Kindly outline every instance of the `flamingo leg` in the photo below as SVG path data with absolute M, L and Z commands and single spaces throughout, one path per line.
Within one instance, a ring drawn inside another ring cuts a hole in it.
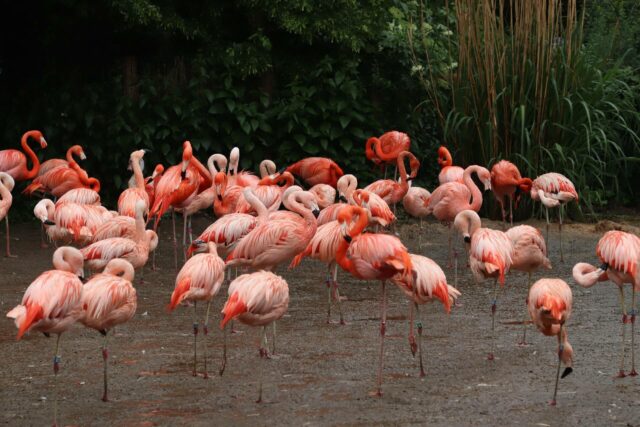
M 44 223 L 42 223 L 41 226 L 41 242 L 40 247 L 41 249 L 45 249 L 49 247 L 49 245 L 45 242 L 45 238 L 46 232 Z
M 182 242 L 182 246 L 183 262 L 186 263 L 186 255 L 187 257 L 186 250 L 186 243 L 187 229 L 188 215 L 185 214 L 187 213 L 183 213 L 183 233 L 182 238 L 183 236 Z
M 193 344 L 194 355 L 193 364 L 193 376 L 197 376 L 197 372 L 196 370 L 197 366 L 196 362 L 197 346 L 197 338 L 198 330 L 199 326 L 197 320 L 197 301 L 194 301 L 193 328 L 194 339 Z
M 261 347 L 260 348 L 260 358 L 268 358 L 268 349 L 267 351 L 268 346 L 267 337 L 266 326 L 263 326 Z M 262 403 L 263 376 L 264 374 L 264 360 L 260 363 L 259 386 L 258 388 L 259 392 L 259 396 L 256 403 Z
M 622 378 L 626 376 L 624 372 L 625 340 L 625 325 L 627 321 L 627 314 L 625 305 L 624 292 L 623 287 L 619 285 L 620 299 L 622 310 L 622 338 L 621 357 L 619 373 L 617 374 L 617 378 Z
M 57 416 L 58 408 L 57 403 L 58 399 L 57 384 L 57 377 L 59 370 L 59 366 L 61 359 L 59 355 L 59 345 L 61 334 L 57 334 L 55 350 L 53 361 L 54 381 L 54 406 L 53 413 L 54 411 L 53 419 L 54 417 L 53 426 L 57 426 Z
M 334 263 L 333 268 L 333 284 L 335 292 L 335 297 L 337 301 L 340 319 L 340 323 L 341 325 L 345 325 L 346 324 L 344 320 L 343 313 L 341 305 L 341 298 L 340 296 L 338 283 L 337 281 L 338 267 L 337 263 Z
M 387 163 L 384 163 L 384 179 L 387 179 Z
M 634 337 L 635 333 L 634 328 L 636 316 L 636 312 L 635 305 L 636 307 L 635 298 L 635 285 L 632 289 L 632 303 L 630 320 L 631 324 L 631 346 L 632 368 L 629 374 L 631 376 L 637 376 L 638 374 L 635 368 L 635 362 L 634 341 Z
M 332 283 L 330 274 L 327 274 L 327 278 L 325 283 L 327 288 L 327 318 L 326 323 L 329 324 L 331 323 L 331 301 L 332 303 L 331 289 Z
M 560 262 L 564 262 L 563 254 L 562 235 L 562 226 L 563 218 L 562 220 L 563 212 L 563 206 L 564 205 L 560 204 L 559 209 L 559 237 L 560 243 L 559 241 L 560 247 Z
M 420 366 L 420 377 L 425 377 L 426 375 L 424 370 L 422 352 L 422 335 L 423 327 L 420 316 L 419 307 L 418 303 L 414 303 L 417 315 L 418 343 L 418 350 Z
M 384 341 L 386 330 L 386 282 L 384 279 L 381 283 L 382 285 L 381 308 L 380 341 L 379 364 L 378 368 L 377 389 L 377 396 L 381 397 L 383 393 L 381 389 L 382 383 L 383 362 L 384 354 Z
M 522 341 L 518 343 L 518 345 L 525 346 L 529 344 L 526 341 L 526 336 L 528 320 L 529 316 L 528 310 L 529 309 L 525 310 L 525 316 L 523 322 L 523 332 Z M 527 297 L 525 301 L 525 308 L 529 307 L 528 306 L 528 296 L 531 283 L 531 272 L 528 272 L 527 293 Z
M 193 243 L 192 226 L 192 216 L 189 216 L 188 219 L 188 228 L 189 240 L 189 244 L 191 244 Z
M 491 311 L 492 315 L 491 330 L 491 350 L 488 356 L 488 360 L 494 360 L 494 355 L 496 342 L 495 335 L 495 314 L 497 309 L 498 289 L 498 279 L 496 278 L 494 282 L 494 297 L 492 302 Z
M 208 378 L 207 361 L 207 347 L 208 325 L 208 320 L 210 311 L 211 303 L 210 299 L 207 304 L 207 308 L 204 320 L 203 327 L 203 339 L 204 349 L 203 353 L 204 361 L 204 378 L 206 379 Z
M 174 263 L 176 272 L 178 271 L 177 250 L 176 225 L 175 227 L 175 211 L 176 210 L 172 209 L 172 219 L 173 237 L 174 257 Z
M 223 356 L 221 366 L 219 371 L 219 375 L 222 376 L 226 367 L 227 357 L 227 330 L 225 327 L 223 330 Z
M 408 339 L 412 355 L 414 358 L 417 350 L 417 344 L 415 339 L 414 330 L 414 302 L 410 300 L 409 303 L 409 313 L 408 317 L 409 321 L 408 322 L 409 330 Z
M 510 222 L 510 226 L 513 227 L 513 201 L 512 197 L 509 197 L 509 212 Z
M 498 200 L 499 204 L 500 204 L 502 219 L 503 230 L 507 229 L 506 228 L 506 213 L 504 205 L 504 196 L 501 196 Z
M 556 405 L 556 401 L 559 379 L 560 375 L 561 359 L 564 348 L 564 346 L 561 340 L 562 333 L 562 329 L 563 325 L 561 323 L 560 327 L 560 331 L 558 335 L 559 346 L 558 349 L 558 360 L 556 377 L 553 397 L 549 404 L 549 405 L 554 406 Z
M 449 225 L 449 229 L 448 244 L 449 245 L 448 252 L 448 268 L 452 268 L 452 259 L 453 247 L 452 245 L 453 229 L 450 223 Z
M 549 239 L 549 216 L 548 209 L 545 205 L 546 224 L 546 233 L 545 240 L 547 243 L 548 245 Z
M 107 377 L 108 365 L 108 350 L 107 345 L 108 335 L 108 331 L 105 331 L 104 336 L 104 340 L 102 349 L 103 363 L 103 394 L 102 401 L 106 402 L 109 401 L 108 396 L 108 381 Z
M 276 335 L 277 337 L 276 330 L 276 321 L 273 321 L 272 323 L 273 335 L 273 341 L 272 354 L 274 354 L 275 356 L 276 350 Z
M 9 218 L 9 214 L 7 213 L 5 217 L 6 231 L 6 257 L 10 257 L 13 258 L 17 257 L 16 255 L 12 255 L 10 249 L 10 237 Z

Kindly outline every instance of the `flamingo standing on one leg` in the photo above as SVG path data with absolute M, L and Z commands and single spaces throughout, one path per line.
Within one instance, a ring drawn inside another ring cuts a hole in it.
M 421 251 L 422 244 L 423 224 L 423 219 L 429 215 L 427 208 L 431 194 L 428 190 L 420 187 L 410 187 L 403 199 L 403 207 L 408 214 L 412 216 L 420 219 L 420 227 L 418 247 Z
M 36 130 L 32 130 L 24 133 L 21 139 L 21 145 L 26 155 L 20 151 L 14 149 L 0 150 L 0 172 L 5 172 L 12 176 L 15 181 L 20 181 L 32 179 L 37 176 L 40 167 L 40 163 L 38 158 L 32 149 L 28 145 L 29 138 L 37 141 L 42 149 L 47 148 L 47 143 L 40 131 Z M 27 155 L 32 163 L 32 170 L 27 169 Z
M 470 244 L 469 255 L 470 268 L 476 281 L 480 282 L 487 278 L 494 278 L 494 296 L 491 307 L 492 319 L 492 348 L 488 356 L 488 360 L 494 360 L 495 336 L 495 314 L 497 309 L 498 289 L 498 280 L 502 288 L 505 282 L 505 275 L 509 271 L 512 261 L 513 245 L 510 238 L 504 232 L 487 228 L 481 228 L 481 219 L 474 210 L 464 210 L 457 215 L 454 221 L 454 226 L 463 236 L 466 243 Z
M 640 261 L 640 238 L 632 234 L 616 230 L 605 233 L 598 243 L 595 253 L 604 264 L 598 268 L 586 263 L 577 263 L 573 269 L 573 277 L 578 284 L 584 287 L 591 287 L 599 281 L 611 280 L 618 286 L 622 311 L 622 337 L 621 360 L 618 378 L 625 377 L 624 367 L 625 339 L 625 323 L 631 323 L 631 334 L 632 366 L 629 376 L 638 376 L 635 366 L 634 329 L 636 317 L 636 292 L 640 291 L 640 275 L 638 271 L 638 265 Z M 632 289 L 632 299 L 630 317 L 626 309 L 623 285 L 630 282 Z
M 138 150 L 131 153 L 129 161 L 129 167 L 133 172 L 135 182 L 135 186 L 125 189 L 120 195 L 118 199 L 118 214 L 126 216 L 135 217 L 135 209 L 137 201 L 142 201 L 145 205 L 145 215 L 147 215 L 149 211 L 150 203 L 149 195 L 146 190 L 142 169 L 140 164 L 146 151 L 144 150 Z
M 224 267 L 224 261 L 218 256 L 216 244 L 212 242 L 206 243 L 199 241 L 192 242 L 197 246 L 197 250 L 204 250 L 208 252 L 198 254 L 188 259 L 176 277 L 175 288 L 172 294 L 170 303 L 167 307 L 168 312 L 174 310 L 178 304 L 184 301 L 194 301 L 194 318 L 193 322 L 194 344 L 193 376 L 197 375 L 196 355 L 197 351 L 197 336 L 199 327 L 196 310 L 198 301 L 207 301 L 207 308 L 203 324 L 204 342 L 204 378 L 208 378 L 207 363 L 207 349 L 206 340 L 208 333 L 208 321 L 211 302 L 220 289 L 225 277 Z
M 531 273 L 542 267 L 552 269 L 551 263 L 547 256 L 546 244 L 542 235 L 538 229 L 528 225 L 521 225 L 507 229 L 506 234 L 511 240 L 513 245 L 513 251 L 511 255 L 512 261 L 510 269 L 528 273 L 527 292 L 527 296 L 531 283 Z M 523 336 L 520 345 L 527 345 L 526 336 L 527 322 L 523 320 Z M 526 304 L 529 304 L 527 299 Z
M 341 225 L 344 239 L 339 245 L 336 255 L 336 260 L 343 270 L 350 272 L 356 278 L 368 280 L 380 280 L 382 293 L 381 300 L 380 348 L 377 385 L 377 395 L 382 397 L 382 378 L 384 347 L 384 340 L 386 328 L 386 281 L 399 274 L 411 283 L 412 275 L 412 261 L 406 248 L 397 237 L 391 235 L 370 233 L 362 234 L 368 223 L 367 213 L 363 208 L 352 206 L 342 210 L 338 215 L 338 221 Z M 348 227 L 354 216 L 358 217 L 357 221 L 349 230 Z
M 271 272 L 265 271 L 259 271 L 254 273 L 241 275 L 230 283 L 228 292 L 229 296 L 222 310 L 224 317 L 220 324 L 222 330 L 231 319 L 236 319 L 245 324 L 252 326 L 262 326 L 262 337 L 259 352 L 261 358 L 269 358 L 266 328 L 269 324 L 278 320 L 286 313 L 289 301 L 289 290 L 287 282 L 281 277 Z M 262 389 L 264 368 L 262 367 L 260 377 L 258 403 L 262 403 Z
M 568 340 L 565 325 L 571 315 L 572 307 L 572 293 L 570 288 L 562 279 L 539 279 L 531 288 L 528 295 L 528 310 L 534 325 L 545 335 L 558 337 L 558 364 L 553 399 L 548 403 L 555 406 L 558 386 L 558 379 L 560 372 L 560 363 L 564 363 L 566 367 L 560 378 L 564 378 L 572 372 L 573 349 Z
M 530 192 L 532 185 L 532 180 L 529 178 L 522 178 L 522 177 L 516 165 L 506 160 L 501 160 L 492 167 L 491 172 L 491 187 L 493 192 L 501 207 L 503 227 L 506 221 L 506 213 L 504 203 L 504 196 L 509 197 L 509 213 L 510 223 L 513 227 L 513 202 L 515 198 L 516 207 L 517 209 L 520 192 Z
M 573 183 L 566 177 L 558 173 L 547 173 L 538 177 L 533 181 L 530 194 L 532 199 L 540 202 L 545 206 L 546 218 L 546 241 L 549 241 L 549 221 L 548 208 L 559 207 L 559 223 L 560 261 L 564 263 L 562 241 L 562 225 L 563 205 L 568 203 L 574 200 L 578 201 L 579 199 Z
M 344 174 L 341 168 L 331 159 L 320 157 L 309 157 L 301 160 L 286 168 L 286 171 L 301 178 L 307 185 L 312 186 L 321 183 L 336 187 L 338 179 Z
M 441 169 L 438 177 L 440 185 L 450 182 L 455 182 L 464 183 L 464 179 L 463 176 L 465 169 L 459 166 L 453 166 L 452 157 L 449 151 L 446 147 L 442 146 L 438 150 L 438 164 L 440 165 Z
M 60 337 L 81 315 L 81 305 L 82 283 L 80 279 L 83 274 L 83 260 L 82 255 L 77 249 L 70 247 L 61 247 L 54 252 L 53 259 L 54 270 L 47 271 L 39 275 L 27 288 L 20 304 L 7 313 L 7 317 L 13 319 L 18 329 L 17 339 L 20 340 L 25 333 L 31 331 L 41 332 L 46 336 L 52 333 L 57 334 L 53 361 L 54 381 L 54 405 L 53 426 L 57 425 L 57 391 L 55 387 L 60 363 L 59 347 Z
M 109 331 L 116 326 L 127 322 L 134 316 L 137 306 L 137 295 L 132 283 L 134 279 L 134 268 L 128 261 L 121 259 L 112 259 L 106 266 L 103 272 L 95 275 L 83 286 L 81 299 L 82 315 L 79 320 L 87 327 L 94 329 L 104 336 L 104 340 L 102 348 L 103 364 L 103 401 L 108 401 L 108 382 L 107 378 L 108 356 L 107 340 Z
M 0 222 L 4 217 L 6 226 L 6 257 L 16 257 L 10 253 L 10 237 L 9 218 L 8 213 L 13 201 L 11 192 L 14 188 L 15 182 L 11 175 L 5 172 L 0 172 Z

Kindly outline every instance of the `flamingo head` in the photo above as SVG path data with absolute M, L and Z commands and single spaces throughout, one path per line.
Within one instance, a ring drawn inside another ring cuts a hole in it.
M 161 164 L 157 164 L 152 174 L 152 180 L 161 175 L 164 173 L 164 166 Z
M 181 177 L 183 180 L 186 179 L 186 172 L 193 155 L 192 147 L 190 141 L 185 141 L 183 144 L 182 165 L 181 172 Z
M 442 146 L 440 146 L 438 150 L 438 164 L 439 164 L 441 168 L 452 165 L 452 159 L 451 155 L 449 151 L 446 147 Z
M 44 137 L 41 131 L 37 130 L 35 130 L 27 133 L 30 136 L 39 143 L 42 149 L 46 148 L 47 146 L 47 142 Z
M 198 239 L 192 242 L 188 249 L 187 253 L 187 257 L 191 257 L 194 253 L 204 252 L 207 248 L 207 244 L 204 240 Z
M 15 182 L 12 176 L 7 173 L 3 172 L 0 172 L 0 182 L 2 186 L 3 186 L 10 192 L 12 191 L 15 185 Z
M 215 191 L 217 196 L 218 200 L 222 202 L 227 183 L 227 177 L 225 173 L 223 172 L 219 172 L 215 175 L 214 180 Z

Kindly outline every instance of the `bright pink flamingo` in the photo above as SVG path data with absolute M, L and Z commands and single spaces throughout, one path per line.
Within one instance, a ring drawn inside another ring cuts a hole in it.
M 60 337 L 81 315 L 81 305 L 82 283 L 80 279 L 83 274 L 83 260 L 82 255 L 77 249 L 70 247 L 60 247 L 54 252 L 53 259 L 54 270 L 50 270 L 41 274 L 30 284 L 25 293 L 20 304 L 7 313 L 7 317 L 13 319 L 18 329 L 17 339 L 20 340 L 25 333 L 31 331 L 41 332 L 48 337 L 50 333 L 57 334 L 53 363 L 54 379 L 54 417 L 53 426 L 57 425 L 57 393 L 55 389 L 60 362 L 59 347 Z
M 438 264 L 426 257 L 420 255 L 410 254 L 412 266 L 412 277 L 400 273 L 392 278 L 392 282 L 398 286 L 410 300 L 409 305 L 409 341 L 412 353 L 415 355 L 416 349 L 418 350 L 420 363 L 420 376 L 425 377 L 423 363 L 421 343 L 422 333 L 422 324 L 420 320 L 419 306 L 436 300 L 440 300 L 444 307 L 446 312 L 450 312 L 451 305 L 461 294 L 458 290 L 447 284 L 446 276 Z M 418 342 L 416 343 L 414 332 L 414 306 L 417 313 L 418 320 L 417 325 L 418 330 Z
M 509 216 L 511 225 L 513 225 L 513 202 L 515 198 L 516 209 L 517 209 L 520 192 L 528 193 L 531 189 L 533 181 L 529 178 L 522 178 L 521 174 L 516 165 L 506 160 L 502 160 L 492 166 L 491 173 L 491 187 L 493 192 L 501 207 L 503 224 L 505 223 L 506 214 L 504 200 L 505 196 L 509 198 Z
M 15 183 L 11 175 L 5 172 L 0 172 L 0 222 L 4 217 L 6 226 L 6 257 L 16 257 L 10 253 L 10 237 L 9 218 L 8 213 L 13 201 L 11 191 L 13 190 Z
M 126 216 L 135 217 L 135 206 L 138 201 L 142 201 L 145 205 L 145 214 L 148 214 L 150 203 L 149 194 L 147 193 L 143 175 L 140 163 L 145 153 L 145 150 L 138 150 L 131 153 L 129 161 L 129 168 L 133 171 L 134 181 L 134 186 L 126 189 L 121 193 L 118 199 L 118 214 Z
M 224 306 L 222 312 L 224 316 L 220 326 L 222 330 L 231 319 L 236 319 L 245 324 L 252 326 L 262 326 L 262 337 L 259 352 L 261 358 L 269 358 L 266 328 L 269 324 L 279 320 L 287 311 L 289 300 L 289 290 L 287 282 L 281 277 L 269 271 L 259 271 L 254 273 L 241 275 L 230 283 L 228 292 L 229 297 Z M 259 383 L 259 395 L 257 403 L 262 403 L 262 388 L 264 367 L 261 367 L 261 371 Z M 224 369 L 224 360 L 221 374 Z
M 409 188 L 408 177 L 404 162 L 406 158 L 409 158 L 411 163 L 412 175 L 416 175 L 419 168 L 419 162 L 413 154 L 407 151 L 403 151 L 397 158 L 397 165 L 400 175 L 400 182 L 389 179 L 378 180 L 364 188 L 367 192 L 378 194 L 387 204 L 391 205 L 400 202 L 407 192 Z
M 38 158 L 28 144 L 29 137 L 39 143 L 42 149 L 47 148 L 47 143 L 40 131 L 34 130 L 25 132 L 21 139 L 21 145 L 26 155 L 19 150 L 9 149 L 0 151 L 0 171 L 8 173 L 16 181 L 20 181 L 32 179 L 37 176 L 40 167 L 40 163 Z M 33 165 L 31 170 L 27 169 L 27 155 Z
M 336 189 L 326 184 L 316 184 L 308 190 L 316 196 L 317 201 L 320 208 L 323 209 L 335 203 L 336 197 Z
M 158 183 L 164 172 L 164 166 L 161 164 L 157 164 L 151 176 L 145 178 L 145 190 L 149 197 L 150 206 L 152 206 L 155 200 L 155 190 L 158 184 Z
M 487 191 L 491 188 L 490 177 L 490 173 L 486 168 L 475 165 L 467 167 L 464 171 L 463 178 L 464 184 L 456 181 L 444 183 L 439 186 L 432 192 L 427 209 L 428 213 L 432 213 L 438 220 L 449 226 L 449 267 L 452 263 L 452 256 L 457 259 L 457 250 L 454 254 L 452 246 L 452 233 L 451 224 L 459 213 L 466 209 L 478 212 L 482 205 L 483 200 L 482 193 L 473 180 L 471 176 L 475 172 Z
M 455 217 L 454 226 L 464 237 L 464 241 L 470 245 L 469 254 L 469 260 L 470 268 L 476 281 L 480 282 L 487 278 L 494 278 L 494 296 L 491 308 L 492 318 L 492 349 L 488 356 L 488 360 L 494 360 L 495 336 L 495 313 L 497 308 L 498 290 L 498 280 L 501 287 L 504 287 L 505 277 L 511 267 L 512 261 L 513 245 L 510 238 L 504 232 L 487 228 L 481 228 L 481 219 L 474 210 L 464 210 Z
M 338 221 L 342 227 L 344 240 L 340 243 L 336 255 L 336 260 L 343 270 L 347 271 L 358 279 L 373 280 L 380 280 L 382 290 L 381 303 L 380 348 L 377 385 L 377 395 L 382 397 L 382 377 L 384 346 L 384 340 L 386 328 L 386 281 L 399 274 L 404 277 L 410 282 L 413 268 L 410 256 L 406 248 L 397 237 L 391 235 L 371 233 L 362 234 L 368 223 L 368 217 L 365 210 L 359 207 L 353 206 L 341 211 L 338 216 Z M 357 222 L 347 231 L 347 225 L 352 222 L 353 216 L 358 216 Z
M 561 361 L 566 367 L 560 378 L 564 378 L 572 372 L 573 349 L 568 340 L 565 324 L 571 315 L 572 307 L 572 293 L 570 288 L 562 279 L 539 279 L 531 288 L 528 295 L 528 310 L 534 325 L 545 335 L 558 337 L 558 363 L 554 393 L 550 405 L 555 406 L 557 393 Z
M 440 165 L 441 169 L 438 177 L 440 185 L 451 182 L 455 182 L 464 183 L 463 175 L 465 169 L 459 166 L 453 166 L 452 157 L 449 151 L 446 147 L 442 146 L 438 148 L 438 164 Z
M 422 219 L 428 216 L 427 207 L 431 194 L 428 190 L 420 187 L 412 187 L 408 189 L 407 194 L 403 198 L 403 207 L 408 214 L 412 216 L 420 219 L 422 227 Z
M 341 176 L 337 183 L 337 188 L 338 202 L 330 205 L 322 209 L 317 221 L 319 226 L 337 219 L 338 211 L 350 203 L 353 203 L 353 193 L 357 188 L 358 183 L 357 179 L 354 175 L 348 174 Z
M 547 256 L 546 244 L 542 235 L 538 229 L 528 225 L 520 225 L 506 230 L 506 234 L 510 239 L 513 246 L 513 251 L 511 255 L 512 261 L 510 271 L 516 270 L 528 273 L 527 289 L 529 289 L 531 284 L 531 273 L 543 267 L 550 270 L 552 267 L 551 263 Z M 526 317 L 523 326 L 523 336 L 520 345 L 527 345 L 526 338 L 526 332 L 527 324 Z
M 218 172 L 214 178 L 214 186 L 216 194 L 213 203 L 213 207 L 214 215 L 219 218 L 235 212 L 237 211 L 237 206 L 240 200 L 243 199 L 243 192 L 245 187 L 242 187 L 238 185 L 228 185 L 229 180 L 228 175 L 222 172 Z
M 55 158 L 44 161 L 41 165 L 36 176 L 41 176 L 46 174 L 51 170 L 60 166 L 69 167 L 70 165 L 68 159 L 74 155 L 78 156 L 82 160 L 86 160 L 82 147 L 79 145 L 73 145 L 67 149 L 65 158 Z
M 344 174 L 341 168 L 331 159 L 320 157 L 310 157 L 301 160 L 288 167 L 286 171 L 301 178 L 307 185 L 312 186 L 322 183 L 335 187 L 339 178 Z
M 354 205 L 364 208 L 367 212 L 370 226 L 377 226 L 386 227 L 396 221 L 396 218 L 386 202 L 379 196 L 377 194 L 368 192 L 364 190 L 357 190 L 353 193 L 352 197 Z
M 108 385 L 107 378 L 108 356 L 107 340 L 109 331 L 116 326 L 127 322 L 134 316 L 137 306 L 137 295 L 132 283 L 134 279 L 134 268 L 129 262 L 121 259 L 112 259 L 106 266 L 103 272 L 95 275 L 83 286 L 81 299 L 82 315 L 79 320 L 87 327 L 94 329 L 104 336 L 104 340 L 102 348 L 103 364 L 103 401 L 108 401 Z
M 207 308 L 203 324 L 204 342 L 204 378 L 208 378 L 207 363 L 207 351 L 206 340 L 208 333 L 208 321 L 211 302 L 220 289 L 225 277 L 224 267 L 224 261 L 218 256 L 216 244 L 212 242 L 206 243 L 196 240 L 197 250 L 205 250 L 207 253 L 200 253 L 188 259 L 176 277 L 175 288 L 172 294 L 170 303 L 167 307 L 167 311 L 173 311 L 182 301 L 192 301 L 194 305 L 193 330 L 194 336 L 194 345 L 193 376 L 197 376 L 197 366 L 196 362 L 198 326 L 197 315 L 197 301 L 203 301 L 207 303 Z
M 396 164 L 397 158 L 401 152 L 410 150 L 410 137 L 405 133 L 394 131 L 388 131 L 378 138 L 372 137 L 367 140 L 365 147 L 365 152 L 367 159 L 372 161 L 377 165 L 384 164 L 385 176 L 386 178 L 386 170 L 387 164 Z
M 562 231 L 562 217 L 563 205 L 568 203 L 573 200 L 578 201 L 579 199 L 573 183 L 566 177 L 558 173 L 547 173 L 538 177 L 533 181 L 530 194 L 532 199 L 540 202 L 544 205 L 546 214 L 546 240 L 549 241 L 549 221 L 548 208 L 559 207 L 559 220 L 560 250 L 561 262 L 563 262 Z
M 622 311 L 622 339 L 621 360 L 618 378 L 625 378 L 624 365 L 625 341 L 625 323 L 631 323 L 632 368 L 628 375 L 633 376 L 638 375 L 635 368 L 634 337 L 635 333 L 634 328 L 636 316 L 635 301 L 636 292 L 640 290 L 640 275 L 638 271 L 638 265 L 640 261 L 640 238 L 632 234 L 616 230 L 605 233 L 598 243 L 596 253 L 603 264 L 598 268 L 586 263 L 577 263 L 573 269 L 573 277 L 578 284 L 584 287 L 591 287 L 599 281 L 610 280 L 618 286 Z M 630 283 L 632 287 L 632 299 L 630 316 L 628 316 L 625 302 L 623 284 Z
M 44 199 L 37 203 L 34 209 L 34 215 L 44 224 L 47 234 L 52 241 L 65 244 L 69 243 L 73 241 L 81 245 L 89 243 L 93 238 L 93 233 L 105 222 L 112 218 L 112 213 L 102 206 L 88 205 L 71 202 L 59 202 L 55 204 L 50 199 Z

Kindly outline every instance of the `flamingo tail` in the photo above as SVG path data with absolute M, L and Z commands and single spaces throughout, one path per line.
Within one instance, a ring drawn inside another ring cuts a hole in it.
M 166 307 L 168 312 L 173 311 L 176 307 L 182 300 L 185 293 L 189 291 L 190 287 L 191 279 L 187 277 L 181 280 L 176 286 L 172 294 L 171 298 L 171 302 Z
M 247 312 L 247 307 L 244 301 L 240 300 L 237 292 L 234 292 L 226 303 L 222 311 L 224 317 L 220 324 L 220 328 L 223 329 L 228 322 L 240 314 Z
M 26 313 L 24 319 L 20 325 L 16 339 L 20 340 L 22 337 L 34 323 L 43 318 L 43 309 L 40 305 L 36 304 L 31 304 L 26 306 Z

